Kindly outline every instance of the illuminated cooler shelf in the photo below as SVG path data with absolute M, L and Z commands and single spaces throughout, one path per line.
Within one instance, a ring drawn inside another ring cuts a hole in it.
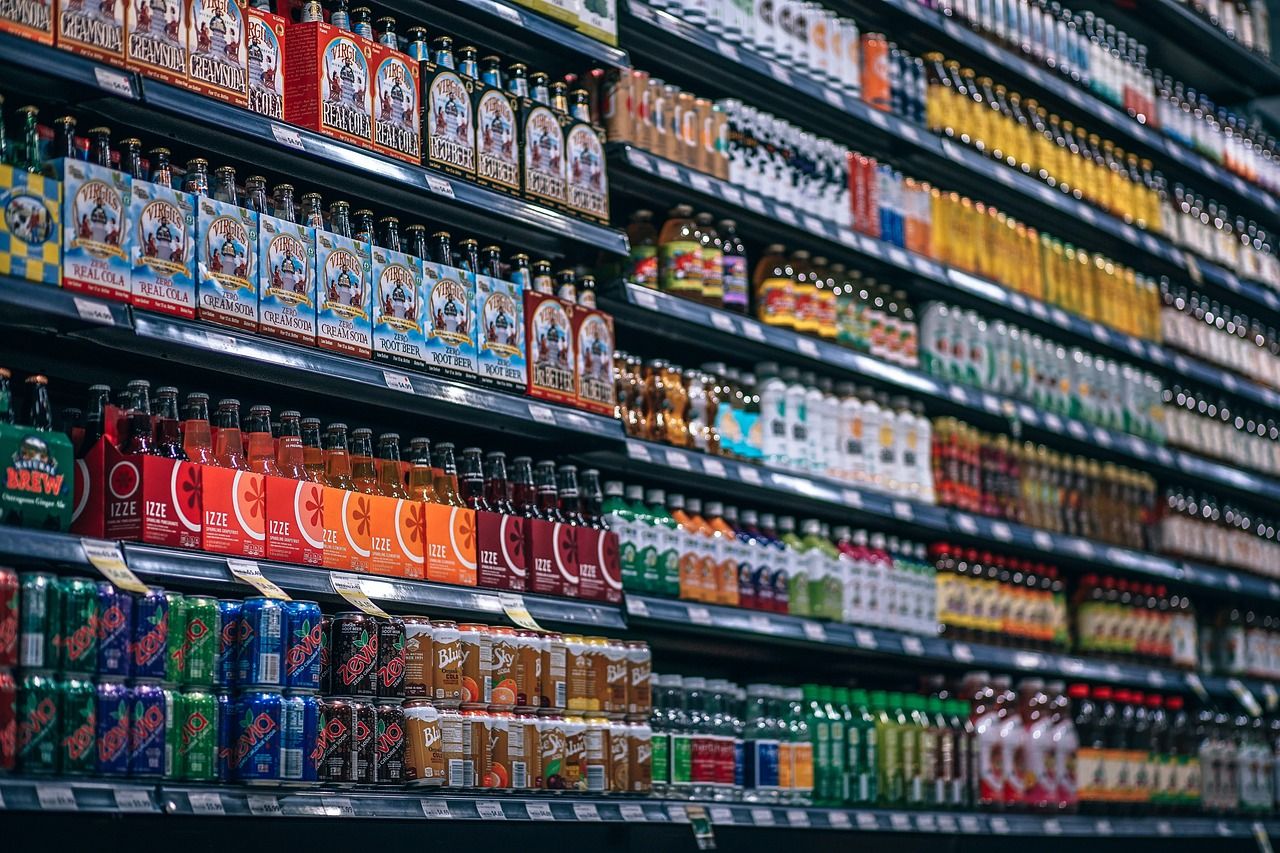
M 201 786 L 162 783 L 155 786 L 62 778 L 0 778 L 1 808 L 11 811 L 55 812 L 160 813 L 177 816 L 224 817 L 358 818 L 362 819 L 547 822 L 560 824 L 623 823 L 640 832 L 646 824 L 689 824 L 689 808 L 701 805 L 713 826 L 917 834 L 1153 838 L 1171 837 L 1233 839 L 1251 838 L 1259 827 L 1270 834 L 1280 829 L 1280 822 L 1256 822 L 1241 818 L 1183 817 L 1156 818 L 1065 816 L 1049 817 L 1035 815 L 771 806 L 736 803 L 690 803 L 637 797 L 539 796 L 469 794 L 383 789 L 293 791 L 213 785 Z
M 0 64 L 17 70 L 18 79 L 71 84 L 106 95 L 84 105 L 113 124 L 126 124 L 150 135 L 171 138 L 209 151 L 214 160 L 219 156 L 254 164 L 257 168 L 327 188 L 365 200 L 443 222 L 469 233 L 490 236 L 531 251 L 560 255 L 577 246 L 614 254 L 627 253 L 626 234 L 417 165 L 394 160 L 187 90 L 124 72 L 13 36 L 0 34 Z
M 665 77 L 697 90 L 741 95 L 744 83 L 751 85 L 749 103 L 794 122 L 806 130 L 825 135 L 866 154 L 886 158 L 905 173 L 994 204 L 1048 233 L 1128 261 L 1148 272 L 1163 272 L 1183 281 L 1199 278 L 1219 293 L 1229 293 L 1236 304 L 1244 300 L 1273 314 L 1280 313 L 1280 295 L 1260 284 L 1239 279 L 1234 273 L 1192 256 L 1156 234 L 1131 226 L 1103 211 L 902 118 L 873 109 L 859 99 L 841 93 L 636 0 L 625 0 L 628 14 L 623 18 L 628 47 L 638 67 L 660 69 Z M 671 51 L 673 38 L 692 49 Z

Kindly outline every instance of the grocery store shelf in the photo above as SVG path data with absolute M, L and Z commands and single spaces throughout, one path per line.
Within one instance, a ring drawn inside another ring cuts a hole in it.
M 612 254 L 626 254 L 626 234 L 417 165 L 394 160 L 187 90 L 77 58 L 68 72 L 52 71 L 53 79 L 97 80 L 106 74 L 99 91 L 110 96 L 84 105 L 106 119 L 214 152 L 217 156 L 252 164 L 256 169 L 327 188 L 326 199 L 338 188 L 354 197 L 440 222 L 472 233 L 490 236 L 526 249 L 558 255 L 582 246 Z M 0 33 L 0 62 L 17 67 L 26 75 L 43 73 L 68 61 L 66 52 Z
M 1225 678 L 1194 675 L 1175 670 L 1128 663 L 1111 662 L 1060 654 L 919 636 L 879 628 L 821 621 L 807 618 L 628 593 L 626 605 L 629 626 L 671 633 L 704 633 L 741 641 L 765 642 L 775 646 L 783 643 L 822 652 L 881 657 L 908 668 L 973 668 L 1009 673 L 1016 672 L 1174 692 L 1197 693 L 1201 691 L 1224 700 L 1234 695 Z M 1280 697 L 1275 688 L 1258 680 L 1239 679 L 1234 686 L 1255 696 Z
M 395 612 L 449 613 L 487 620 L 503 620 L 504 608 L 497 591 L 374 575 L 360 575 L 361 585 L 367 596 Z M 156 584 L 247 594 L 253 589 L 237 579 L 230 571 L 227 557 L 209 553 L 159 547 L 136 543 L 121 543 L 126 564 L 139 577 Z M 25 565 L 60 565 L 93 570 L 78 536 L 0 526 L 0 556 L 9 563 Z M 625 626 L 620 606 L 597 602 L 526 594 L 521 597 L 529 613 L 540 622 L 604 629 L 621 629 Z M 327 569 L 258 560 L 262 574 L 290 594 L 338 601 Z
M 909 276 L 921 285 L 922 296 L 960 302 L 981 312 L 991 312 L 1065 342 L 1073 337 L 1080 346 L 1108 349 L 1115 356 L 1167 375 L 1184 377 L 1193 382 L 1280 411 L 1280 393 L 1228 371 L 1070 313 L 1062 309 L 1009 290 L 999 284 L 947 266 L 894 245 L 840 227 L 831 222 L 651 154 L 633 146 L 618 144 L 609 147 L 611 179 L 615 187 L 653 201 L 685 202 L 692 196 L 737 220 L 740 232 L 771 240 L 782 236 L 838 257 L 850 253 L 873 262 L 896 276 Z M 728 327 L 712 313 L 709 317 L 727 331 Z
M 1229 489 L 1254 499 L 1280 500 L 1280 481 L 1248 472 L 1134 436 L 1095 426 L 964 385 L 951 383 L 829 343 L 630 283 L 622 287 L 619 297 L 601 300 L 617 320 L 677 340 L 695 340 L 730 347 L 743 354 L 750 351 L 765 359 L 800 358 L 830 370 L 844 371 L 901 392 L 913 394 L 971 421 L 1008 426 L 1011 421 L 1021 428 L 1055 437 L 1078 452 L 1108 453 L 1143 468 L 1174 475 L 1178 480 L 1213 489 Z
M 829 136 L 864 153 L 884 157 L 906 173 L 994 204 L 1040 228 L 1052 221 L 1048 232 L 1149 269 L 1202 282 L 1280 314 L 1280 296 L 1262 285 L 1240 280 L 1231 272 L 1193 256 L 1155 234 L 1127 224 L 1100 209 L 953 141 L 936 135 L 893 114 L 873 109 L 856 98 L 850 97 L 635 0 L 626 0 L 628 46 L 640 65 L 657 65 L 670 78 L 701 92 L 741 95 L 743 85 L 751 85 L 751 104 L 796 122 L 806 130 Z M 691 50 L 671 51 L 672 38 L 685 42 Z
M 640 830 L 643 824 L 689 824 L 691 807 L 700 806 L 714 826 L 912 834 L 1157 838 L 1251 838 L 1258 827 L 1272 834 L 1280 828 L 1280 822 L 1254 822 L 1243 818 L 1179 817 L 1158 818 L 1063 816 L 925 811 L 863 810 L 736 803 L 696 803 L 627 796 L 531 796 L 498 793 L 416 792 L 412 789 L 357 789 L 302 791 L 210 785 L 206 786 L 163 783 L 154 786 L 68 778 L 34 779 L 17 777 L 0 779 L 0 808 L 10 811 L 60 812 L 75 811 L 161 813 L 182 817 L 263 817 L 534 822 L 555 824 L 614 823 Z

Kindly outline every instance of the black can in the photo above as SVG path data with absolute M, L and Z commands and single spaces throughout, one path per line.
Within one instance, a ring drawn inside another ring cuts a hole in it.
M 320 679 L 319 692 L 323 695 L 331 694 L 331 644 L 332 616 L 324 614 L 321 619 Z
M 355 700 L 356 719 L 354 740 L 356 760 L 356 781 L 360 784 L 375 784 L 377 780 L 377 758 L 376 751 L 377 713 L 373 702 Z
M 398 700 L 382 701 L 376 707 L 377 727 L 375 735 L 376 745 L 376 776 L 378 784 L 391 785 L 399 785 L 404 783 L 405 739 L 405 720 L 402 706 Z
M 377 688 L 378 699 L 401 699 L 404 693 L 405 665 L 405 627 L 403 621 L 396 616 L 389 619 L 379 621 Z
M 358 611 L 340 613 L 333 617 L 330 634 L 331 640 L 330 691 L 335 695 L 373 698 L 377 693 L 377 681 L 379 630 L 378 619 Z
M 357 720 L 356 701 L 342 698 L 321 697 L 319 701 L 319 717 L 317 738 L 312 755 L 312 760 L 316 767 L 319 781 L 334 784 L 354 784 L 357 780 L 356 736 Z

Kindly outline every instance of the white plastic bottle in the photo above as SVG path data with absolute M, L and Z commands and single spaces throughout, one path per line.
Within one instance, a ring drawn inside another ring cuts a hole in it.
M 919 485 L 918 500 L 924 503 L 932 504 L 936 502 L 936 496 L 933 479 L 932 460 L 932 425 L 925 413 L 924 404 L 920 401 L 913 401 L 912 412 L 915 419 L 918 447 L 915 459 L 916 469 L 913 478 Z
M 785 417 L 787 384 L 780 378 L 778 364 L 771 362 L 766 362 L 756 365 L 757 389 L 760 398 L 759 413 L 761 449 L 763 461 L 767 464 L 777 466 L 785 464 L 788 442 L 788 430 Z
M 783 414 L 786 431 L 786 450 L 784 456 L 784 466 L 793 469 L 801 469 L 806 467 L 806 456 L 808 449 L 808 433 L 806 403 L 807 390 L 800 380 L 799 369 L 792 367 L 786 367 L 781 370 L 781 378 L 786 384 Z
M 863 444 L 865 439 L 863 402 L 858 396 L 852 383 L 845 382 L 836 387 L 840 397 L 838 417 L 838 435 L 839 477 L 844 480 L 857 483 L 865 480 L 866 467 Z
M 804 387 L 804 409 L 805 431 L 803 438 L 803 444 L 797 443 L 798 456 L 794 467 L 805 472 L 817 474 L 825 473 L 826 455 L 824 451 L 824 421 L 825 415 L 824 396 L 814 372 L 805 371 L 800 374 L 800 382 Z
M 864 478 L 866 484 L 878 490 L 885 490 L 879 462 L 880 435 L 886 414 L 881 406 L 879 398 L 883 396 L 868 389 L 860 389 L 858 393 L 863 402 L 862 406 Z

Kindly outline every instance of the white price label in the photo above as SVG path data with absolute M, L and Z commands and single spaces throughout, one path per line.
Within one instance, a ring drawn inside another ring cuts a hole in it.
M 362 587 L 361 579 L 355 575 L 348 573 L 330 571 L 329 575 L 331 588 L 349 603 L 366 614 L 386 618 L 390 618 L 388 614 L 372 601 Z
M 825 643 L 827 640 L 826 628 L 820 623 L 805 620 L 802 624 L 804 634 L 807 639 L 814 642 Z
M 681 823 L 687 823 L 689 820 L 685 806 L 677 804 L 669 804 L 667 807 L 667 812 L 672 822 Z
M 452 815 L 447 802 L 428 799 L 422 799 L 421 805 L 424 816 L 428 819 L 452 819 Z
M 808 357 L 816 359 L 820 357 L 818 347 L 816 343 L 808 338 L 798 337 L 795 341 L 797 350 L 802 354 Z
M 649 290 L 641 287 L 637 287 L 628 290 L 628 291 L 636 305 L 649 310 L 658 310 L 658 303 L 656 295 Z
M 713 186 L 707 177 L 695 172 L 690 172 L 688 175 L 689 184 L 696 190 L 705 194 L 713 194 Z
M 555 415 L 553 410 L 546 406 L 538 404 L 530 403 L 528 407 L 529 414 L 532 419 L 541 423 L 551 425 L 555 425 Z
M 900 520 L 909 522 L 914 520 L 914 514 L 913 509 L 910 503 L 903 501 L 893 501 L 891 509 L 894 516 Z
M 716 49 L 721 55 L 733 62 L 740 63 L 740 55 L 736 47 L 732 44 L 723 40 L 716 41 Z
M 554 816 L 548 803 L 536 802 L 530 802 L 525 804 L 527 814 L 530 819 L 535 820 L 554 820 Z
M 638 617 L 645 618 L 649 616 L 649 613 L 646 602 L 642 599 L 629 595 L 626 598 L 626 607 L 629 614 Z
M 974 518 L 968 514 L 962 513 L 956 513 L 953 517 L 956 527 L 962 534 L 971 535 L 978 535 L 978 527 Z
M 297 129 L 273 122 L 270 125 L 273 136 L 279 144 L 300 151 L 305 150 L 304 143 Z
M 829 824 L 834 828 L 847 829 L 851 827 L 851 823 L 848 813 L 841 811 L 832 811 L 827 814 Z
M 277 797 L 273 795 L 250 794 L 246 796 L 246 803 L 252 815 L 259 816 L 268 816 L 277 817 L 282 816 L 282 809 Z
M 759 471 L 755 468 L 749 465 L 744 465 L 739 467 L 738 471 L 740 479 L 744 482 L 751 485 L 758 486 L 762 485 L 762 479 Z
M 802 809 L 788 809 L 786 812 L 787 821 L 790 826 L 797 827 L 807 827 L 811 825 L 810 818 L 808 812 Z
M 979 832 L 980 828 L 979 823 L 976 817 L 969 815 L 965 815 L 959 817 L 960 831 L 969 834 L 975 834 Z
M 1083 441 L 1087 439 L 1087 433 L 1084 427 L 1077 421 L 1071 420 L 1067 422 L 1067 431 L 1069 435 L 1077 440 Z M 1095 438 L 1098 432 L 1095 431 Z
M 1222 837 L 1230 837 L 1234 834 L 1230 824 L 1224 821 L 1218 821 L 1215 827 L 1217 834 Z
M 784 67 L 780 65 L 771 63 L 769 67 L 770 75 L 776 80 L 784 85 L 789 86 L 793 85 L 793 78 L 789 71 Z
M 216 792 L 192 792 L 187 797 L 193 813 L 199 814 L 211 814 L 222 815 L 226 813 L 220 794 Z
M 665 454 L 666 463 L 670 467 L 687 471 L 691 470 L 691 464 L 688 456 L 682 452 L 674 450 L 668 450 Z
M 1004 818 L 998 817 L 993 817 L 990 821 L 990 826 L 993 832 L 997 834 L 1009 834 L 1010 830 L 1009 824 Z
M 1274 712 L 1280 705 L 1280 692 L 1278 692 L 1274 685 L 1269 682 L 1264 682 L 1261 688 L 1264 698 L 1264 703 L 1266 708 L 1269 713 Z
M 839 109 L 843 109 L 844 102 L 839 93 L 832 88 L 824 86 L 822 89 L 822 97 L 830 105 Z
M 826 235 L 827 227 L 826 223 L 816 217 L 808 214 L 803 217 L 804 226 L 808 229 L 815 235 Z
M 842 500 L 845 505 L 855 509 L 861 509 L 863 505 L 861 493 L 851 489 L 842 489 L 841 494 Z
M 764 214 L 766 210 L 763 200 L 757 195 L 747 192 L 744 196 L 744 205 L 750 210 L 758 214 Z
M 854 634 L 855 644 L 860 648 L 868 650 L 876 650 L 878 647 L 877 641 L 873 633 L 866 629 L 855 629 Z
M 671 181 L 679 181 L 680 175 L 678 168 L 672 163 L 664 161 L 658 161 L 657 168 L 659 175 Z
M 77 297 L 72 297 L 77 313 L 81 319 L 91 322 L 110 326 L 114 325 L 114 319 L 109 308 L 104 304 L 96 300 Z
M 705 458 L 701 460 L 704 473 L 710 476 L 723 479 L 727 474 L 726 468 L 719 460 L 711 458 Z
M 503 611 L 510 620 L 520 627 L 530 630 L 541 632 L 545 631 L 530 613 L 521 594 L 504 592 L 498 594 L 498 599 Z
M 1030 312 L 1035 318 L 1043 320 L 1048 318 L 1048 311 L 1044 304 L 1038 301 L 1033 301 L 1028 304 Z
M 426 178 L 428 188 L 432 193 L 452 199 L 456 198 L 452 183 L 448 180 L 431 175 L 427 175 Z
M 1093 431 L 1093 438 L 1096 443 L 1104 447 L 1111 447 L 1113 443 L 1111 436 L 1108 432 L 1100 428 L 1095 428 Z
M 1096 820 L 1094 827 L 1096 834 L 1106 836 L 1112 835 L 1114 830 L 1109 820 Z
M 736 335 L 737 331 L 736 325 L 728 315 L 718 311 L 711 311 L 709 316 L 711 321 L 712 326 L 727 333 Z
M 973 660 L 973 654 L 971 649 L 967 644 L 961 643 L 954 643 L 951 649 L 952 655 L 954 659 L 962 663 L 971 663 Z
M 332 817 L 355 817 L 355 812 L 354 805 L 350 799 L 346 797 L 321 797 L 321 801 L 326 815 Z
M 291 597 L 275 583 L 264 576 L 257 562 L 250 560 L 227 558 L 228 570 L 239 580 L 253 587 L 266 597 L 283 601 L 292 601 Z
M 1051 535 L 1046 532 L 1040 531 L 1033 531 L 1032 536 L 1032 542 L 1037 549 L 1043 551 L 1052 551 L 1054 548 L 1054 543 Z
M 928 814 L 924 814 L 916 816 L 916 830 L 922 832 L 937 832 L 937 824 L 934 815 Z
M 1012 532 L 1008 524 L 996 521 L 992 523 L 991 528 L 992 535 L 996 540 L 1004 542 L 1010 542 L 1013 538 Z
M 775 208 L 775 215 L 780 221 L 793 226 L 798 226 L 798 220 L 794 211 L 789 207 L 782 205 L 777 205 Z
M 909 831 L 911 828 L 910 819 L 906 814 L 896 813 L 892 813 L 889 817 L 891 826 L 894 830 L 901 831 Z
M 153 811 L 154 807 L 148 791 L 144 789 L 128 787 L 116 787 L 113 792 L 117 810 L 127 812 L 146 812 Z
M 1146 680 L 1149 686 L 1156 688 L 1164 688 L 1166 683 L 1163 673 L 1157 670 L 1148 670 L 1146 674 Z
M 499 802 L 488 800 L 478 800 L 475 805 L 480 818 L 487 820 L 503 820 L 507 819 Z
M 958 830 L 955 818 L 949 815 L 938 815 L 937 820 L 939 831 L 948 834 L 955 834 Z
M 712 624 L 711 614 L 707 607 L 700 606 L 694 606 L 692 605 L 687 608 L 687 615 L 690 621 L 703 626 Z
M 1056 819 L 1049 819 L 1044 822 L 1043 826 L 1045 834 L 1053 836 L 1061 835 L 1063 831 L 1061 823 Z
M 729 204 L 740 207 L 743 205 L 743 197 L 740 190 L 726 184 L 720 184 L 720 195 Z
M 768 616 L 758 614 L 751 614 L 748 618 L 748 622 L 752 630 L 758 633 L 772 633 L 774 626 Z
M 775 822 L 773 811 L 767 808 L 753 808 L 750 812 L 752 822 L 757 826 L 773 826 Z
M 644 810 L 640 805 L 632 804 L 624 804 L 619 806 L 619 812 L 622 819 L 629 822 L 634 821 L 646 821 L 646 814 Z
M 393 371 L 385 370 L 383 372 L 385 384 L 390 389 L 412 394 L 414 390 L 410 379 L 407 375 Z
M 651 459 L 648 448 L 645 444 L 639 442 L 627 441 L 628 457 L 645 462 L 650 462 Z
M 764 342 L 766 339 L 765 333 L 759 324 L 752 322 L 743 322 L 743 332 L 744 336 L 757 342 Z
M 855 815 L 855 820 L 859 829 L 864 830 L 872 830 L 878 828 L 878 823 L 875 815 L 867 812 L 857 812 Z
M 119 96 L 131 99 L 135 97 L 131 76 L 124 73 L 103 67 L 95 67 L 94 72 L 98 86 L 103 90 Z
M 97 539 L 81 538 L 81 547 L 86 558 L 114 587 L 144 595 L 147 591 L 147 587 L 127 566 L 119 543 Z
M 589 803 L 575 803 L 573 807 L 576 818 L 580 821 L 600 821 L 601 817 L 595 804 Z
M 1080 540 L 1073 540 L 1068 543 L 1071 550 L 1081 557 L 1087 559 L 1095 558 L 1096 552 L 1092 544 L 1086 541 Z
M 917 656 L 923 655 L 924 651 L 923 643 L 918 637 L 902 637 L 901 644 L 904 652 L 910 655 Z
M 1238 591 L 1242 585 L 1238 577 L 1234 573 L 1225 575 L 1226 586 L 1233 591 Z
M 725 807 L 712 807 L 710 810 L 710 818 L 713 823 L 720 824 L 734 824 L 734 814 L 732 809 Z
M 1172 836 L 1175 831 L 1171 822 L 1166 820 L 1161 820 L 1156 822 L 1155 827 L 1157 834 L 1165 837 Z

